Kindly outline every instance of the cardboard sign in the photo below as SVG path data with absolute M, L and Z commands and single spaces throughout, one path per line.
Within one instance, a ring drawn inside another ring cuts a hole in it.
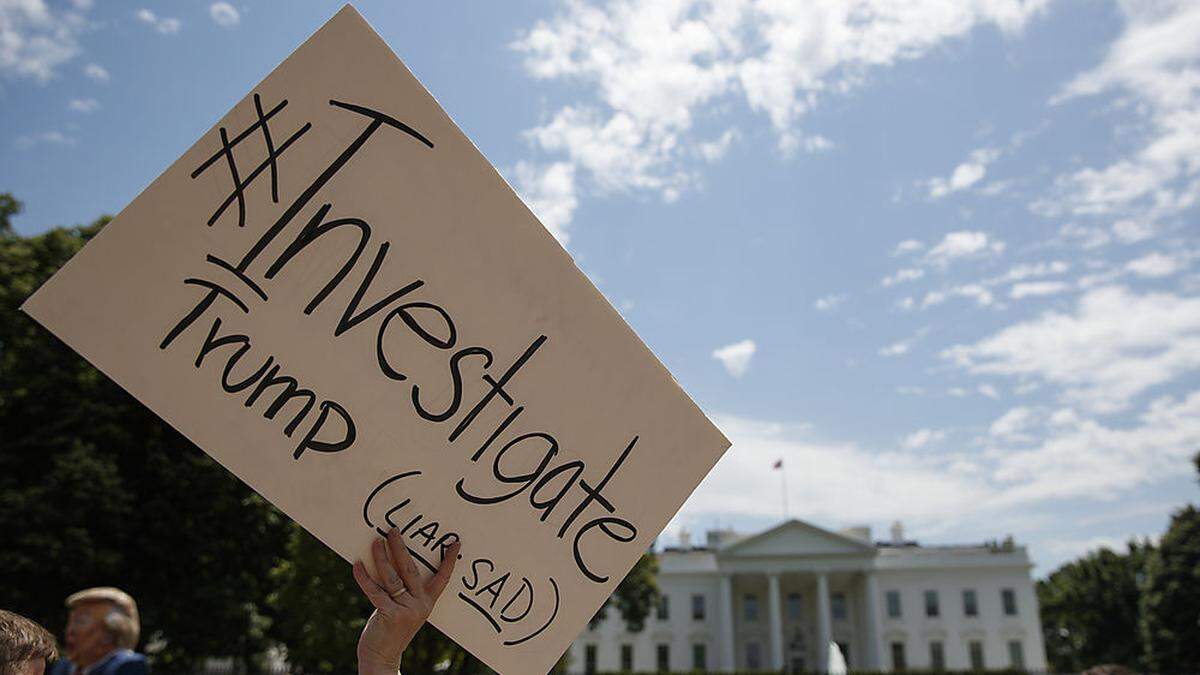
M 456 537 L 464 543 L 456 572 L 432 616 L 433 624 L 502 673 L 546 673 L 729 445 L 468 139 L 356 11 L 348 5 L 299 48 L 154 182 L 25 304 L 24 310 L 345 559 L 369 559 L 369 541 L 390 526 L 399 527 L 416 559 L 431 571 Z

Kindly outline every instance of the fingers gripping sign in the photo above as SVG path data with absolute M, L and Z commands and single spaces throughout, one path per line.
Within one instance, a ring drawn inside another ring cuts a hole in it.
M 373 540 L 371 554 L 375 569 L 373 574 L 360 559 L 353 566 L 354 579 L 375 608 L 358 641 L 357 652 L 360 673 L 387 673 L 394 675 L 399 667 L 401 654 L 427 619 L 452 575 L 460 547 L 457 541 L 447 548 L 437 571 L 430 578 L 422 578 L 418 568 L 398 531 L 392 528 L 386 537 Z

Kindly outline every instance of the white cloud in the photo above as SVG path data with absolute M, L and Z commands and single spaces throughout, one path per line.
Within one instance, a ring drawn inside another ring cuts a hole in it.
M 791 494 L 804 495 L 791 514 L 827 525 L 854 522 L 886 523 L 901 518 L 913 529 L 926 528 L 962 532 L 976 538 L 981 527 L 994 528 L 998 518 L 1018 511 L 1022 519 L 1037 519 L 1048 512 L 1036 510 L 1066 499 L 1100 502 L 1124 499 L 1131 490 L 1189 472 L 1190 456 L 1200 444 L 1200 390 L 1181 399 L 1162 398 L 1148 405 L 1131 424 L 1118 428 L 1074 415 L 1058 415 L 1058 422 L 1040 420 L 1037 411 L 1023 408 L 1011 410 L 992 424 L 989 450 L 971 453 L 936 447 L 946 432 L 923 428 L 905 438 L 898 450 L 882 450 L 817 438 L 807 427 L 720 415 L 714 420 L 734 444 L 680 511 L 684 518 L 739 517 L 780 518 L 778 502 L 763 495 L 778 495 L 778 476 L 768 468 L 777 459 L 783 458 Z
M 961 259 L 972 258 L 1002 254 L 1006 246 L 1004 242 L 991 239 L 987 233 L 976 231 L 954 231 L 946 234 L 938 244 L 928 251 L 924 258 L 926 262 L 940 266 L 944 266 Z
M 1074 415 L 1060 416 L 1058 426 L 1049 429 L 1046 436 L 1031 447 L 1019 449 L 1007 448 L 993 453 L 997 460 L 995 479 L 1007 487 L 1000 502 L 1009 504 L 1049 499 L 1076 498 L 1117 499 L 1123 491 L 1180 474 L 1200 442 L 1200 390 L 1180 401 L 1169 397 L 1154 400 L 1139 416 L 1135 425 L 1124 428 L 1108 427 L 1090 419 L 1082 419 Z
M 1040 282 L 1026 282 L 1014 284 L 1010 291 L 1010 298 L 1015 299 L 1019 299 L 1032 296 L 1035 297 L 1045 296 L 1063 292 L 1069 289 L 1070 285 L 1064 282 L 1058 281 L 1042 281 Z
M 755 342 L 750 339 L 746 339 L 717 349 L 712 352 L 713 357 L 722 363 L 728 373 L 736 378 L 740 378 L 747 372 L 752 358 L 757 350 Z
M 538 166 L 522 161 L 515 168 L 517 190 L 530 208 L 550 232 L 565 246 L 569 240 L 567 229 L 578 203 L 575 191 L 575 178 L 573 165 L 563 162 L 559 162 L 544 166 Z
M 93 63 L 88 63 L 83 70 L 84 74 L 90 79 L 99 83 L 107 83 L 112 79 L 109 71 L 99 64 Z
M 977 183 L 986 175 L 987 167 L 999 157 L 999 151 L 994 148 L 981 148 L 972 152 L 967 160 L 957 165 L 948 178 L 934 177 L 925 182 L 929 191 L 929 196 L 934 199 L 939 199 L 951 193 L 963 190 Z
M 135 11 L 134 16 L 137 20 L 152 27 L 158 32 L 164 34 L 173 34 L 178 32 L 181 27 L 181 22 L 179 19 L 170 17 L 159 17 L 154 12 L 147 8 L 141 8 Z
M 952 297 L 959 297 L 974 300 L 979 307 L 990 307 L 994 301 L 994 295 L 989 289 L 979 283 L 973 283 L 959 286 L 940 291 L 931 291 L 927 293 L 921 303 L 921 308 L 924 309 L 941 304 Z
M 715 103 L 730 98 L 740 100 L 770 120 L 782 152 L 827 150 L 833 143 L 827 138 L 801 130 L 799 120 L 823 98 L 849 93 L 873 70 L 924 56 L 946 41 L 966 35 L 979 25 L 993 25 L 1012 35 L 1045 6 L 1045 0 L 983 0 L 966 4 L 924 0 L 905 3 L 877 0 L 840 4 L 743 0 L 612 0 L 598 4 L 569 0 L 555 18 L 538 21 L 511 45 L 525 56 L 525 69 L 532 77 L 577 83 L 596 95 L 561 106 L 526 136 L 542 151 L 564 157 L 577 167 L 580 180 L 594 181 L 599 193 L 632 190 L 658 192 L 669 202 L 699 182 L 684 162 L 693 157 L 718 155 L 723 148 L 695 135 L 696 119 L 722 115 Z
M 1125 269 L 1137 275 L 1143 277 L 1156 278 L 1170 276 L 1182 270 L 1183 266 L 1177 258 L 1155 252 L 1133 260 L 1126 264 Z
M 1110 92 L 1132 95 L 1135 110 L 1141 114 L 1147 129 L 1137 150 L 1103 167 L 1087 167 L 1057 178 L 1055 195 L 1035 202 L 1034 209 L 1050 215 L 1065 213 L 1096 216 L 1131 214 L 1145 225 L 1195 205 L 1200 193 L 1200 127 L 1200 40 L 1200 4 L 1186 0 L 1151 2 L 1124 0 L 1118 4 L 1126 16 L 1125 27 L 1100 65 L 1076 77 L 1054 98 L 1053 103 Z
M 1002 276 L 990 279 L 986 283 L 990 285 L 1004 284 L 1032 278 L 1061 275 L 1068 271 L 1071 265 L 1065 261 L 1055 260 L 1055 261 L 1021 264 L 1013 266 Z
M 903 355 L 909 352 L 911 346 L 909 341 L 901 341 L 884 347 L 879 350 L 879 355 L 886 357 L 894 357 Z
M 827 151 L 833 149 L 836 145 L 829 139 L 820 135 L 805 136 L 800 142 L 800 146 L 807 152 L 811 153 L 815 153 Z
M 18 147 L 25 149 L 33 147 L 40 144 L 61 145 L 72 145 L 76 142 L 75 139 L 57 130 L 52 130 L 18 137 L 15 142 Z
M 698 144 L 697 149 L 700 155 L 708 162 L 716 162 L 723 158 L 734 140 L 739 136 L 735 129 L 729 129 L 716 139 Z
M 1157 228 L 1153 225 L 1149 223 L 1128 219 L 1124 219 L 1113 224 L 1112 229 L 1114 235 L 1122 242 L 1128 244 L 1140 242 L 1150 238 L 1155 235 Z
M 906 268 L 899 270 L 894 274 L 884 278 L 881 282 L 882 286 L 887 287 L 902 283 L 919 279 L 925 275 L 925 270 L 917 268 Z
M 941 356 L 973 374 L 1034 378 L 1063 387 L 1062 400 L 1102 413 L 1127 409 L 1134 397 L 1154 386 L 1165 383 L 1200 366 L 1200 298 L 1163 293 L 1136 294 L 1121 286 L 1108 286 L 1087 291 L 1080 299 L 1073 313 L 1046 312 L 1040 316 L 1008 327 L 972 345 L 958 345 L 944 351 Z
M 1023 433 L 1033 420 L 1034 412 L 1030 407 L 1019 406 L 1011 409 L 992 423 L 989 429 L 989 434 L 994 437 L 1014 439 L 1024 439 L 1029 437 Z
M 788 487 L 792 494 L 804 495 L 792 515 L 826 523 L 890 521 L 896 518 L 943 522 L 948 515 L 974 510 L 992 491 L 968 464 L 953 457 L 903 451 L 876 452 L 848 443 L 808 440 L 805 432 L 790 425 L 719 415 L 714 420 L 734 444 L 689 499 L 682 511 L 686 514 L 718 514 L 780 518 L 778 501 L 763 497 L 779 494 L 778 476 L 769 470 L 770 463 L 782 457 L 785 466 L 798 468 L 788 473 Z
M 999 394 L 995 387 L 989 384 L 982 384 L 977 387 L 977 391 L 982 395 L 992 399 L 999 399 Z
M 945 439 L 947 435 L 947 431 L 925 428 L 921 428 L 907 435 L 902 441 L 902 447 L 908 450 L 918 450 L 924 448 L 929 445 L 938 443 Z
M 909 239 L 899 242 L 890 254 L 895 257 L 918 251 L 924 248 L 924 244 L 920 241 L 913 239 Z
M 86 26 L 86 18 L 80 10 L 87 8 L 77 6 L 73 9 L 52 8 L 45 0 L 0 0 L 0 76 L 30 78 L 44 83 L 54 76 L 57 68 L 80 53 L 79 36 Z
M 814 303 L 814 308 L 820 311 L 830 311 L 842 303 L 847 297 L 843 294 L 830 294 L 817 299 Z
M 75 111 L 85 113 L 93 112 L 99 108 L 99 102 L 93 98 L 84 98 L 82 99 L 73 99 L 69 101 L 68 106 L 69 109 Z
M 212 20 L 220 26 L 226 28 L 231 28 L 239 24 L 240 20 L 240 13 L 234 6 L 227 2 L 213 2 L 208 9 Z

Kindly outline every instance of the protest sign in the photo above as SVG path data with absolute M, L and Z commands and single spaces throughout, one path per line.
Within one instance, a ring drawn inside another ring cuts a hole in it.
M 368 558 L 370 540 L 395 525 L 419 562 L 431 571 L 454 540 L 464 543 L 456 572 L 430 620 L 500 673 L 546 673 L 729 445 L 464 134 L 356 11 L 348 5 L 291 55 L 129 205 L 24 305 L 25 311 L 348 561 Z

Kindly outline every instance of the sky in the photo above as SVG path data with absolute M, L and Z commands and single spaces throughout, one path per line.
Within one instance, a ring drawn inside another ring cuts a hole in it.
M 1200 8 L 1196 2 L 1076 0 L 851 0 L 674 0 L 427 2 L 361 1 L 360 11 L 560 240 L 576 261 L 734 445 L 671 523 L 661 542 L 720 526 L 756 532 L 787 514 L 832 529 L 868 523 L 880 539 L 896 519 L 920 543 L 970 543 L 1011 536 L 1029 547 L 1038 577 L 1088 550 L 1162 533 L 1173 509 L 1200 498 L 1190 458 L 1200 449 Z M 195 2 L 0 0 L 0 188 L 25 202 L 16 229 L 27 235 L 117 212 L 341 6 L 325 2 Z

